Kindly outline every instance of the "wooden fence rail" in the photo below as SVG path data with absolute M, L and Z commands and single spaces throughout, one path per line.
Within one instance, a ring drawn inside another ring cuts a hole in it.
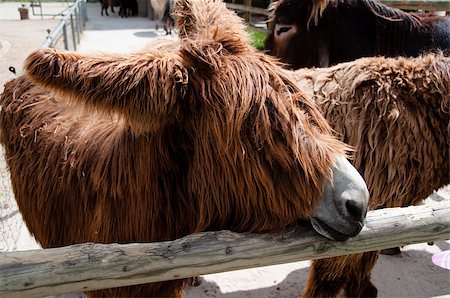
M 380 0 L 380 2 L 388 6 L 405 10 L 417 10 L 432 11 L 430 12 L 437 11 L 450 11 L 450 0 Z
M 226 3 L 227 7 L 230 9 L 241 11 L 248 12 L 252 14 L 266 15 L 267 17 L 269 14 L 267 10 L 268 9 L 256 7 L 244 5 L 242 4 Z
M 405 10 L 421 10 L 433 12 L 436 11 L 450 11 L 450 0 L 380 0 L 378 1 L 388 6 Z M 246 4 L 226 3 L 228 8 L 239 11 L 243 11 L 249 15 L 245 17 L 250 19 L 250 14 L 269 16 L 267 9 L 263 8 L 255 7 L 251 6 L 251 1 L 246 0 Z
M 53 249 L 0 253 L 0 297 L 17 297 L 42 296 L 114 287 L 182 278 L 212 273 L 313 259 L 349 254 L 415 243 L 450 239 L 450 200 L 435 204 L 415 207 L 384 209 L 369 212 L 366 225 L 359 235 L 344 242 L 331 241 L 318 235 L 308 227 L 297 227 L 281 234 L 239 234 L 227 231 L 199 233 L 173 241 L 157 243 L 119 245 L 115 244 L 95 244 L 89 243 Z

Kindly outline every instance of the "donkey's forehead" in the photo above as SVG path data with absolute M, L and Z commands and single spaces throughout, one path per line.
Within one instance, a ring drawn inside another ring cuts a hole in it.
M 309 0 L 280 0 L 277 7 L 280 8 L 290 8 L 294 7 L 305 6 L 309 3 L 311 3 L 311 1 Z M 291 11 L 291 13 L 295 14 L 296 13 L 295 11 Z
M 325 1 L 311 0 L 280 0 L 277 6 L 276 7 L 275 13 L 279 13 L 281 12 L 285 14 L 289 14 L 297 18 L 299 14 L 303 14 L 308 13 L 312 10 L 318 9 L 320 4 Z
M 277 19 L 281 17 L 284 19 L 280 20 L 276 20 L 285 23 L 291 23 L 295 19 L 297 19 L 303 15 L 305 15 L 310 8 L 311 4 L 311 1 L 305 0 L 280 0 L 274 11 L 274 15 Z
M 294 18 L 299 19 L 304 18 L 306 14 L 309 18 L 308 22 L 314 20 L 317 24 L 317 19 L 321 16 L 326 8 L 332 0 L 280 0 L 275 10 L 275 16 L 284 15 L 288 15 Z

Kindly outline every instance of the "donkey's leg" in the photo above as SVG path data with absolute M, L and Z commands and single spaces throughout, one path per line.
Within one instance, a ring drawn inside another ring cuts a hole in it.
M 355 262 L 351 264 L 352 270 L 350 270 L 349 278 L 347 283 L 345 287 L 345 293 L 347 297 L 377 297 L 378 291 L 376 287 L 371 283 L 371 273 L 374 266 L 379 256 L 380 251 L 373 251 L 360 254 L 355 258 Z
M 184 289 L 189 279 L 184 279 L 182 280 L 178 280 L 155 283 L 146 284 L 124 287 L 103 290 L 93 291 L 87 293 L 89 298 L 108 297 L 167 297 L 182 298 L 184 293 Z
M 396 255 L 401 253 L 401 251 L 400 247 L 392 247 L 394 248 L 390 248 L 381 250 L 381 254 L 386 255 Z
M 377 290 L 370 280 L 372 268 L 378 258 L 379 252 L 366 252 L 368 253 L 356 254 L 324 259 L 313 261 L 308 279 L 307 286 L 304 292 L 304 297 L 334 297 L 338 295 L 342 289 L 345 289 L 345 294 L 349 297 L 377 297 Z
M 340 264 L 343 262 L 339 259 L 342 257 L 337 257 L 335 258 L 330 258 L 317 260 L 313 261 L 311 267 L 308 278 L 306 288 L 304 291 L 303 296 L 304 298 L 327 297 L 334 297 L 338 295 L 343 288 L 346 282 L 346 274 L 340 270 Z

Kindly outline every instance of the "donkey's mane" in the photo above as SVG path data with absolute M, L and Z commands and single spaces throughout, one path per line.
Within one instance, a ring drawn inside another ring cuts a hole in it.
M 375 34 L 375 53 L 380 53 L 384 48 L 384 54 L 392 56 L 399 54 L 399 49 L 402 49 L 407 41 L 411 32 L 417 31 L 421 30 L 422 24 L 420 17 L 413 14 L 407 13 L 399 9 L 388 7 L 374 0 L 351 0 L 354 1 L 359 1 L 364 8 L 368 9 L 370 13 L 376 17 L 375 24 L 376 33 Z
M 317 26 L 320 18 L 323 14 L 326 8 L 333 2 L 337 4 L 349 1 L 354 5 L 360 2 L 362 6 L 369 10 L 371 14 L 377 17 L 377 22 L 393 23 L 402 26 L 408 26 L 411 28 L 420 27 L 422 22 L 420 17 L 411 13 L 407 13 L 399 9 L 386 6 L 374 0 L 312 0 L 312 5 L 310 14 L 307 23 L 308 28 L 312 21 Z M 269 23 L 275 18 L 275 11 L 281 0 L 273 1 L 268 7 L 269 17 Z
M 416 15 L 402 11 L 402 10 L 386 6 L 376 1 L 372 0 L 352 0 L 355 1 L 361 1 L 361 4 L 377 17 L 377 23 L 379 22 L 392 23 L 397 25 L 400 27 L 409 26 L 410 30 L 414 28 L 420 27 L 421 23 L 420 17 Z

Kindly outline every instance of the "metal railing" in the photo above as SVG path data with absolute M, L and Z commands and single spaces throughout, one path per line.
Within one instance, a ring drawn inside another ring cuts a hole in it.
M 80 42 L 80 37 L 84 29 L 84 26 L 87 19 L 87 13 L 86 0 L 77 0 L 66 12 L 64 16 L 61 21 L 55 29 L 49 33 L 42 47 L 50 47 L 61 48 L 62 45 L 65 50 L 77 50 L 77 46 Z
M 44 19 L 44 16 L 49 16 L 53 17 L 60 16 L 64 16 L 66 10 L 70 9 L 71 6 L 70 5 L 69 1 L 71 2 L 72 0 L 60 0 L 61 2 L 66 3 L 67 7 L 67 8 L 60 12 L 55 14 L 56 13 L 45 13 L 43 12 L 43 8 L 42 1 L 40 0 L 31 0 L 30 3 L 30 8 L 31 6 L 33 16 L 41 16 L 41 19 Z M 39 8 L 39 12 L 37 12 L 36 13 L 35 8 Z

